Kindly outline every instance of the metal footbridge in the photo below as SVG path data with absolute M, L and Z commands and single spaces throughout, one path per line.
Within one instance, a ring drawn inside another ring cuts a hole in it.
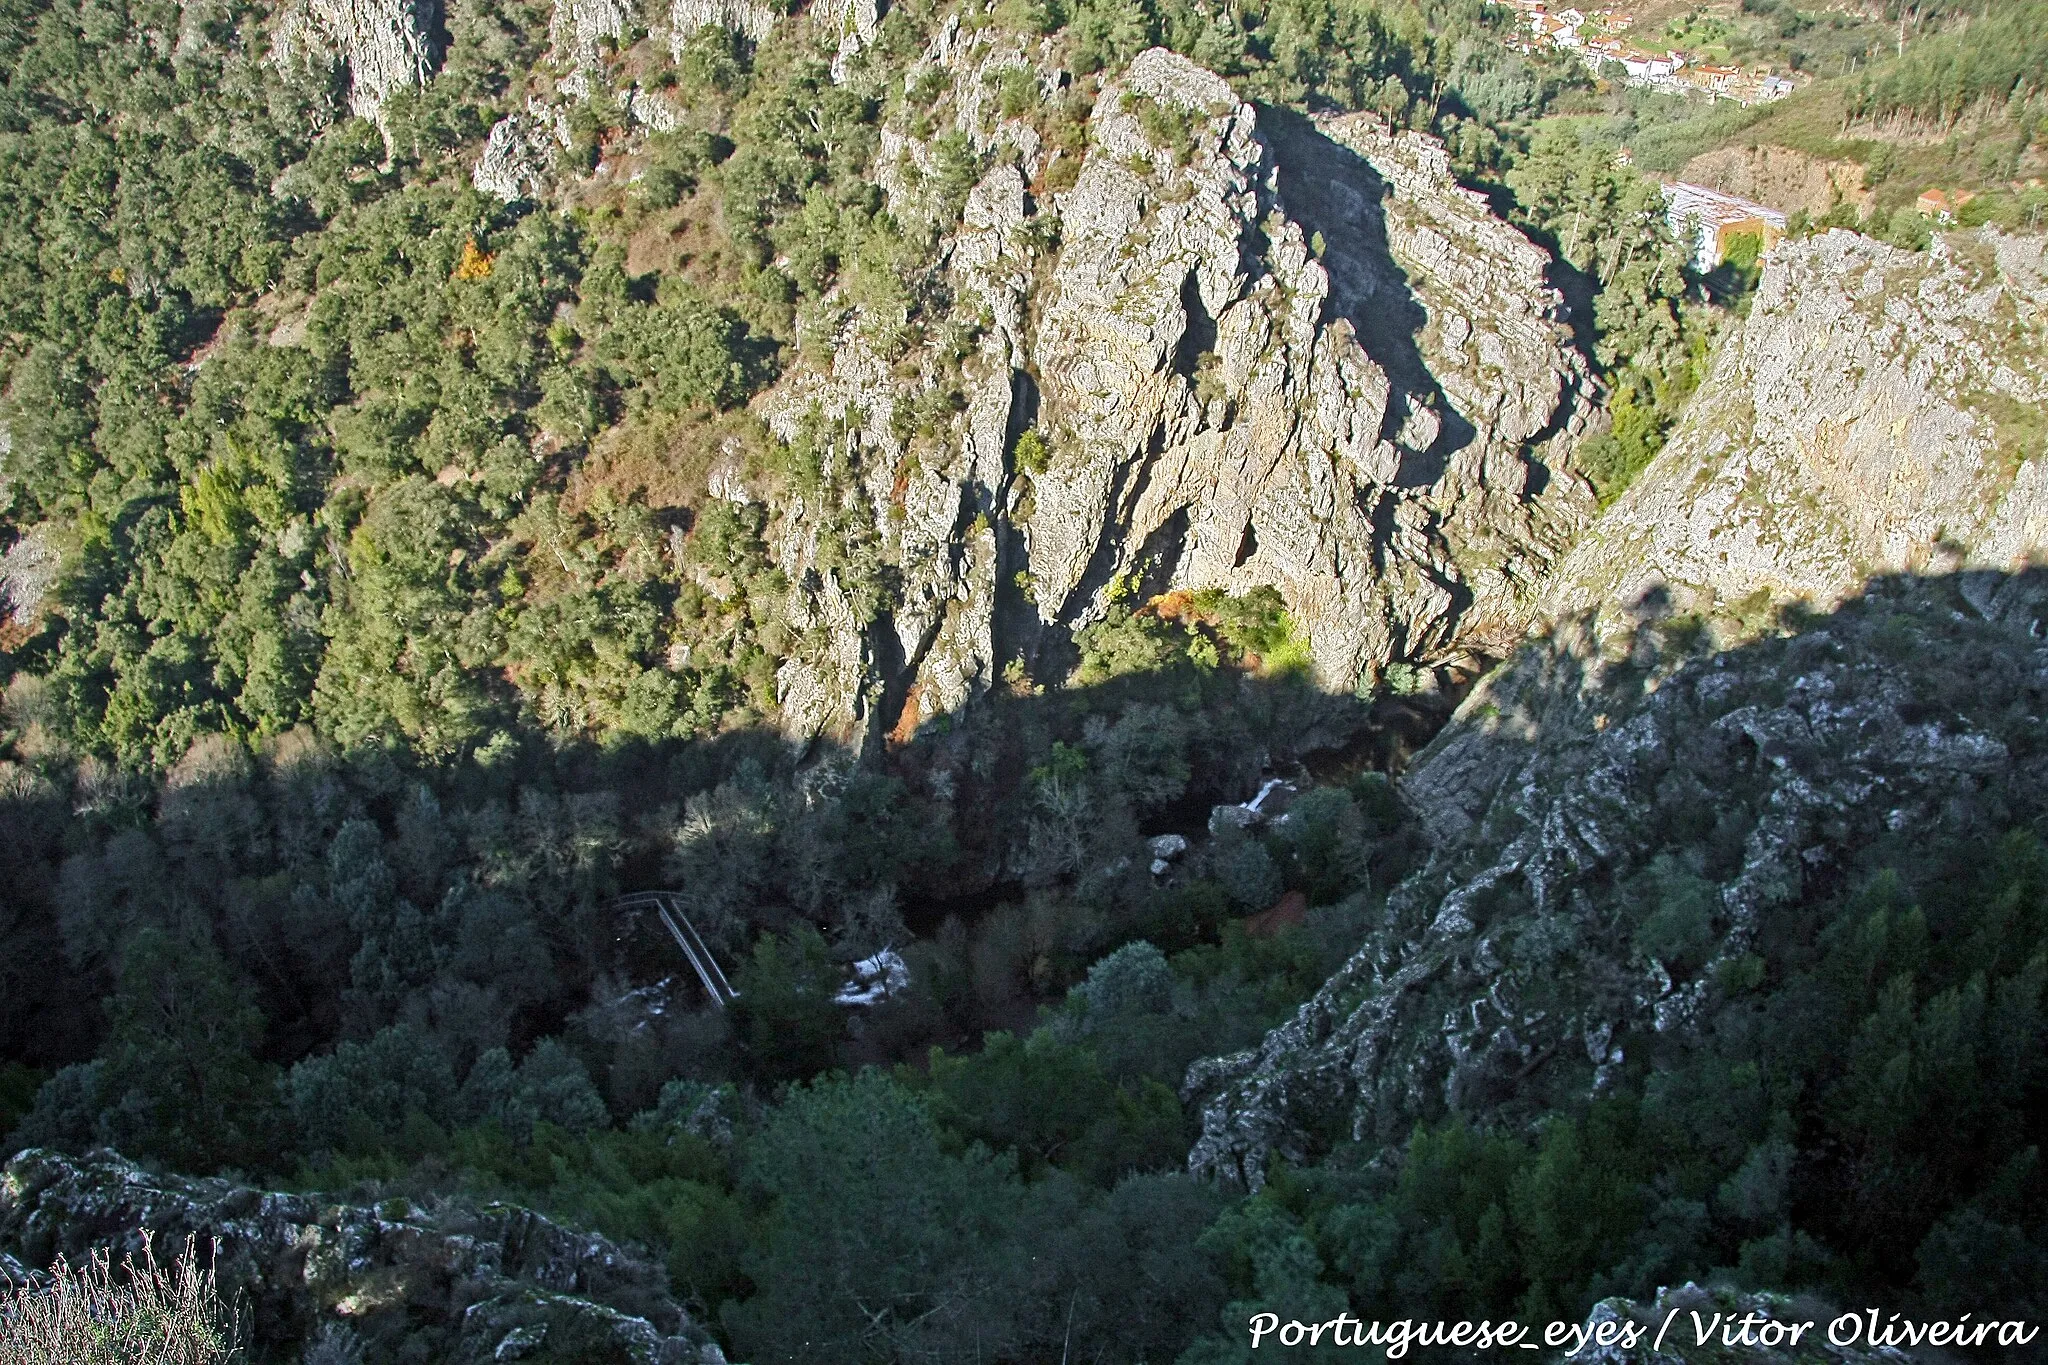
M 674 891 L 652 890 L 628 894 L 614 902 L 613 910 L 627 913 L 653 911 L 686 958 L 713 1004 L 722 1010 L 738 997 L 738 992 L 730 984 L 705 941 L 684 912 L 681 895 Z

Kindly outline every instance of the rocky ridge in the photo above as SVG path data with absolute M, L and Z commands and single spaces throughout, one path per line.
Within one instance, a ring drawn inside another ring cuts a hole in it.
M 2042 771 L 2002 705 L 2037 711 L 2044 662 L 2037 562 L 2048 534 L 2039 413 L 2048 393 L 2048 267 L 2043 237 L 1949 233 L 1920 255 L 1839 230 L 1775 250 L 1753 302 L 1664 450 L 1629 490 L 1580 536 L 1543 592 L 1553 627 L 1477 688 L 1405 778 L 1402 790 L 1437 846 L 1427 869 L 1392 895 L 1388 926 L 1261 1048 L 1196 1065 L 1187 1086 L 1207 1107 L 1191 1166 L 1258 1184 L 1272 1154 L 1296 1158 L 1338 1129 L 1386 1137 L 1434 1103 L 1457 1109 L 1566 1069 L 1596 1089 L 1628 1032 L 1682 1030 L 1712 1001 L 1712 967 L 1685 983 L 1616 947 L 1577 964 L 1575 993 L 1545 1009 L 1517 1004 L 1544 965 L 1509 946 L 1537 918 L 1568 926 L 1582 940 L 1600 929 L 1586 889 L 1623 880 L 1662 851 L 1687 802 L 1743 820 L 1743 857 L 1722 882 L 1721 962 L 1745 952 L 1760 916 L 1855 842 L 1972 810 L 2040 810 Z M 1913 634 L 1948 629 L 1963 618 L 1995 682 L 1944 725 L 1915 720 L 1956 656 L 1946 642 L 1918 654 L 1872 628 L 1882 618 Z M 1767 638 L 1786 603 L 1838 614 L 1789 642 Z
M 612 94 L 640 132 L 671 133 L 682 126 L 684 114 L 668 93 L 632 82 L 616 86 L 611 56 L 650 35 L 637 7 L 622 0 L 556 0 L 549 19 L 547 52 L 541 67 L 546 95 L 528 95 L 525 108 L 505 115 L 492 127 L 472 169 L 472 185 L 508 203 L 543 200 L 563 181 L 557 154 L 571 145 L 570 115 L 575 106 L 601 94 Z M 720 26 L 759 44 L 778 22 L 776 12 L 752 0 L 674 0 L 666 16 L 666 32 L 653 35 L 679 61 L 690 38 L 706 26 Z M 872 38 L 873 20 L 871 3 L 867 27 L 856 32 Z
M 1528 448 L 1559 411 L 1572 370 L 1542 283 L 1541 254 L 1461 201 L 1438 149 L 1352 123 L 1339 127 L 1386 169 L 1308 124 L 1267 125 L 1219 79 L 1157 49 L 1099 98 L 1091 127 L 1095 147 L 1062 208 L 1062 242 L 1033 355 L 1056 458 L 1037 486 L 1038 511 L 1027 528 L 1042 619 L 1082 623 L 1100 610 L 1102 586 L 1159 555 L 1170 587 L 1278 588 L 1309 637 L 1326 680 L 1345 687 L 1390 660 L 1444 649 L 1462 617 L 1511 613 L 1515 579 L 1540 563 L 1546 545 L 1523 498 L 1532 490 Z M 1144 99 L 1199 114 L 1208 125 L 1185 168 L 1142 127 Z M 1474 329 L 1465 292 L 1483 274 L 1501 298 Z M 1410 288 L 1403 262 L 1430 286 Z
M 1093 102 L 1085 156 L 1069 190 L 1044 188 L 1058 159 L 1029 122 L 996 114 L 990 73 L 1023 66 L 1049 97 L 1069 83 L 1043 44 L 946 25 L 906 83 L 938 70 L 952 80 L 954 128 L 1000 160 L 974 188 L 941 256 L 956 298 L 982 305 L 957 417 L 914 461 L 897 417 L 946 376 L 931 354 L 887 360 L 857 309 L 835 327 L 830 370 L 800 366 L 759 402 L 776 434 L 793 440 L 806 421 L 826 423 L 902 582 L 888 620 L 867 633 L 834 573 L 819 569 L 817 508 L 778 506 L 777 560 L 798 590 L 793 620 L 825 643 L 785 666 L 780 684 L 786 723 L 795 736 L 900 725 L 905 697 L 926 717 L 959 709 L 1010 658 L 1099 618 L 1116 592 L 1271 585 L 1282 593 L 1327 685 L 1351 689 L 1396 659 L 1442 657 L 1477 638 L 1518 635 L 1534 585 L 1591 510 L 1584 484 L 1561 469 L 1583 419 L 1584 364 L 1568 346 L 1543 254 L 1452 182 L 1442 149 L 1426 137 L 1389 135 L 1368 119 L 1283 123 L 1238 100 L 1221 78 L 1161 48 L 1144 53 Z M 887 132 L 877 174 L 899 219 L 917 214 L 934 178 L 934 142 Z M 1017 470 L 1011 446 L 1033 428 L 1051 451 L 1043 469 Z
M 662 1268 L 639 1262 L 602 1237 L 569 1231 L 527 1210 L 504 1205 L 421 1209 L 395 1199 L 370 1207 L 325 1202 L 313 1196 L 267 1192 L 225 1180 L 156 1176 L 108 1151 L 77 1159 L 34 1148 L 16 1155 L 0 1171 L 0 1245 L 22 1265 L 47 1266 L 60 1254 L 78 1263 L 96 1246 L 139 1257 L 148 1236 L 161 1252 L 194 1236 L 202 1248 L 218 1243 L 214 1262 L 223 1296 L 246 1307 L 257 1342 L 275 1347 L 311 1339 L 323 1325 L 342 1324 L 371 1337 L 387 1331 L 438 1341 L 443 1361 L 513 1361 L 546 1346 L 548 1358 L 630 1361 L 637 1365 L 722 1365 L 724 1357 L 712 1339 L 670 1298 Z
M 1416 1119 L 1444 1112 L 1532 1117 L 1575 1095 L 1599 1091 L 1642 1040 L 1690 1030 L 1722 1000 L 1721 970 L 1750 951 L 1763 918 L 1797 897 L 1805 880 L 1886 841 L 1993 833 L 2048 809 L 2048 758 L 2037 719 L 2048 699 L 2048 583 L 2038 573 L 1878 579 L 1831 617 L 1721 653 L 1699 653 L 1699 633 L 1652 596 L 1635 607 L 1571 619 L 1484 681 L 1404 780 L 1403 792 L 1435 842 L 1427 866 L 1390 895 L 1385 923 L 1317 994 L 1257 1048 L 1192 1067 L 1186 1093 L 1203 1101 L 1203 1133 L 1190 1156 L 1190 1168 L 1258 1187 L 1273 1157 L 1303 1162 L 1337 1141 L 1398 1142 Z M 1632 950 L 1612 892 L 1664 854 L 1695 857 L 1702 846 L 1720 850 L 1705 870 L 1719 897 L 1706 965 L 1678 980 L 1667 965 Z
M 1984 230 L 1940 236 L 1926 253 L 1910 253 L 1843 230 L 1779 247 L 1770 259 L 1746 322 L 1726 341 L 1707 379 L 1660 456 L 1572 550 L 1557 574 L 1554 603 L 1561 613 L 1638 596 L 1654 584 L 1684 610 L 1707 611 L 1751 597 L 1836 601 L 1874 573 L 1960 567 L 2010 570 L 2048 548 L 2048 460 L 2039 413 L 2048 401 L 2048 263 L 2043 239 Z

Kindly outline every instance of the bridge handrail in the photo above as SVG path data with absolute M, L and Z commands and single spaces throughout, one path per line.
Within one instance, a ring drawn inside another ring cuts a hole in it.
M 682 908 L 680 894 L 672 891 L 655 890 L 630 893 L 614 899 L 614 910 L 653 909 L 680 949 L 714 1004 L 722 1010 L 740 994 L 731 985 L 708 945 Z

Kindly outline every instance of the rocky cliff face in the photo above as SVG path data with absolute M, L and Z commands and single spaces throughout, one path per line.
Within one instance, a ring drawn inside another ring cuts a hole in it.
M 1575 372 L 1552 322 L 1540 253 L 1454 188 L 1441 152 L 1422 139 L 1392 139 L 1357 121 L 1325 130 L 1274 113 L 1265 124 L 1220 79 L 1155 49 L 1098 99 L 1091 129 L 1095 147 L 1062 207 L 1062 239 L 1032 357 L 1054 452 L 1026 532 L 1044 621 L 1087 621 L 1106 582 L 1136 569 L 1157 572 L 1171 587 L 1278 587 L 1309 634 L 1326 680 L 1343 687 L 1390 659 L 1444 650 L 1462 623 L 1512 613 L 1517 593 L 1555 543 L 1531 447 L 1563 406 Z M 1153 145 L 1141 121 L 1148 100 L 1197 120 L 1192 154 Z
M 997 116 L 988 73 L 1023 65 L 1050 95 L 1068 80 L 1035 44 L 946 27 L 911 80 L 933 69 L 952 78 L 956 130 L 1022 164 L 997 164 L 973 190 L 944 262 L 962 316 L 983 312 L 955 419 L 915 451 L 900 431 L 920 392 L 948 382 L 931 355 L 885 361 L 857 312 L 838 333 L 830 373 L 799 368 L 761 404 L 785 439 L 821 416 L 834 430 L 834 457 L 866 487 L 866 509 L 903 582 L 890 618 L 866 633 L 834 572 L 820 567 L 817 508 L 780 506 L 778 556 L 799 592 L 798 620 L 826 643 L 785 667 L 780 689 L 793 731 L 900 724 L 901 698 L 914 697 L 923 717 L 957 709 L 1010 659 L 1098 618 L 1117 589 L 1277 587 L 1309 639 L 1324 682 L 1347 690 L 1394 659 L 1440 657 L 1475 637 L 1519 633 L 1531 590 L 1590 510 L 1582 483 L 1555 470 L 1582 420 L 1584 365 L 1568 346 L 1541 252 L 1453 184 L 1440 146 L 1357 118 L 1324 124 L 1253 110 L 1214 75 L 1162 49 L 1146 52 L 1101 91 L 1088 122 L 1088 149 L 1069 190 L 1043 188 L 1060 157 L 1027 122 Z M 933 144 L 886 135 L 880 176 L 899 218 L 914 218 L 935 172 Z M 1012 447 L 1026 428 L 1046 442 L 1043 466 L 1018 470 Z
M 77 1264 L 96 1246 L 140 1257 L 144 1236 L 154 1237 L 159 1255 L 195 1236 L 202 1248 L 218 1241 L 216 1268 L 222 1293 L 247 1307 L 257 1342 L 272 1350 L 310 1339 L 325 1324 L 372 1336 L 389 1331 L 439 1348 L 438 1360 L 509 1361 L 545 1350 L 546 1358 L 632 1362 L 636 1365 L 723 1365 L 723 1353 L 669 1296 L 661 1268 L 638 1262 L 601 1237 L 571 1232 L 531 1212 L 499 1204 L 469 1211 L 451 1205 L 428 1211 L 395 1199 L 370 1207 L 325 1203 L 313 1197 L 266 1192 L 227 1181 L 158 1177 L 106 1151 L 78 1160 L 31 1148 L 0 1169 L 0 1246 L 27 1265 L 45 1266 L 61 1253 Z
M 2048 267 L 2043 238 L 2007 236 L 1991 228 L 1943 236 L 1927 253 L 1910 253 L 1841 230 L 1775 251 L 1746 322 L 1725 344 L 1710 375 L 1664 452 L 1574 549 L 1558 573 L 1556 603 L 1560 612 L 1636 597 L 1654 585 L 1686 610 L 1706 610 L 1756 595 L 1832 602 L 1874 572 L 1960 566 L 2004 569 L 2025 562 L 2048 544 L 2048 463 L 2040 412 L 2048 396 Z
M 1343 1137 L 1389 1139 L 1425 1113 L 1543 1107 L 1543 1096 L 1600 1088 L 1628 1039 L 1689 1029 L 1716 1001 L 1715 970 L 1748 951 L 1760 922 L 1812 876 L 1905 830 L 1961 834 L 1972 821 L 2020 820 L 2048 803 L 2048 772 L 2032 732 L 2048 680 L 2040 574 L 2027 570 L 2048 535 L 2039 411 L 2045 390 L 2043 238 L 1954 233 L 1920 256 L 1841 232 L 1779 248 L 1746 319 L 1653 467 L 1579 539 L 1545 593 L 1555 624 L 1476 690 L 1404 780 L 1404 792 L 1436 844 L 1427 869 L 1393 893 L 1387 923 L 1293 1020 L 1253 1051 L 1197 1065 L 1187 1083 L 1207 1104 L 1191 1166 L 1258 1184 L 1272 1154 L 1296 1158 Z M 1613 889 L 1708 826 L 1726 851 L 1713 959 L 1686 982 L 1632 951 L 1608 909 Z M 1833 615 L 1779 636 L 1771 606 L 1793 600 Z
M 1191 1168 L 1258 1186 L 1273 1155 L 1301 1162 L 1336 1141 L 1398 1142 L 1416 1119 L 1448 1112 L 1531 1119 L 1572 1095 L 1600 1091 L 1629 1050 L 1693 1028 L 1721 1002 L 1722 967 L 1749 952 L 1763 920 L 1855 854 L 1894 841 L 1989 834 L 2048 810 L 2048 760 L 2034 718 L 2048 699 L 2048 584 L 2038 573 L 1882 579 L 1824 623 L 1717 654 L 1697 654 L 1697 633 L 1654 608 L 1570 621 L 1487 679 L 1410 771 L 1403 792 L 1436 842 L 1427 867 L 1391 895 L 1385 923 L 1299 1013 L 1254 1049 L 1193 1067 L 1187 1092 L 1204 1097 L 1203 1133 L 1190 1158 Z M 1614 891 L 1664 855 L 1697 859 L 1704 848 L 1718 899 L 1707 962 L 1684 979 L 1634 948 Z
M 634 20 L 633 7 L 621 0 L 558 0 L 549 23 L 549 59 L 561 75 L 556 87 L 565 95 L 578 98 L 587 96 L 602 77 L 605 44 L 617 44 L 627 37 Z
M 387 98 L 398 89 L 423 86 L 440 60 L 434 37 L 440 18 L 439 0 L 299 0 L 283 9 L 273 34 L 271 59 L 281 70 L 331 71 L 338 67 L 346 71 L 348 108 L 353 115 L 377 120 Z

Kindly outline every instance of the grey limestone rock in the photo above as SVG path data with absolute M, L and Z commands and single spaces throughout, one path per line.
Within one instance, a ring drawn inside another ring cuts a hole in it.
M 799 743 L 828 730 L 857 745 L 874 735 L 872 704 L 886 698 L 898 704 L 882 728 L 956 712 L 995 682 L 996 579 L 1013 535 L 1003 516 L 1010 428 L 1020 365 L 1031 250 L 1017 232 L 1026 222 L 1027 185 L 1016 165 L 998 162 L 975 185 L 934 269 L 944 271 L 963 315 L 979 311 L 985 319 L 959 378 L 963 406 L 939 446 L 912 453 L 898 418 L 927 392 L 949 381 L 939 358 L 929 351 L 893 363 L 878 350 L 874 321 L 858 311 L 828 314 L 834 332 L 830 370 L 798 368 L 759 402 L 770 429 L 792 440 L 814 416 L 844 432 L 834 453 L 854 481 L 897 576 L 882 637 L 859 619 L 834 567 L 821 568 L 817 510 L 780 505 L 770 546 L 793 585 L 791 620 L 813 633 L 811 651 L 784 666 L 780 682 L 784 729 Z M 975 88 L 988 55 L 980 44 L 946 45 L 944 33 L 935 47 L 958 61 L 962 85 Z M 917 193 L 885 173 L 881 179 L 898 212 L 913 219 L 927 210 Z
M 831 70 L 833 81 L 843 83 L 849 78 L 849 65 L 857 54 L 873 43 L 878 30 L 880 13 L 876 0 L 816 0 L 811 9 L 813 20 L 828 37 L 837 36 L 837 48 Z
M 628 111 L 634 119 L 655 133 L 673 132 L 683 126 L 684 111 L 667 95 L 637 86 L 630 92 L 627 103 Z
M 273 33 L 270 58 L 281 70 L 331 70 L 338 65 L 347 70 L 349 110 L 355 115 L 378 120 L 385 100 L 397 89 L 423 87 L 438 65 L 440 55 L 432 40 L 440 19 L 439 0 L 295 0 L 282 11 Z
M 36 620 L 46 599 L 58 582 L 62 559 L 46 523 L 28 527 L 0 556 L 0 618 L 26 627 Z
M 669 13 L 670 40 L 674 54 L 679 57 L 683 47 L 696 32 L 707 26 L 724 27 L 757 43 L 765 39 L 776 23 L 777 12 L 756 0 L 673 0 Z
M 508 203 L 542 197 L 550 182 L 554 137 L 552 127 L 531 113 L 514 113 L 506 116 L 493 126 L 471 175 L 475 188 Z
M 409 1333 L 437 1332 L 450 1360 L 515 1358 L 519 1344 L 557 1332 L 586 1344 L 587 1357 L 635 1365 L 723 1365 L 722 1352 L 669 1295 L 661 1268 L 638 1261 L 602 1237 L 570 1231 L 526 1210 L 504 1205 L 418 1209 L 401 1199 L 365 1206 L 324 1202 L 316 1196 L 267 1192 L 227 1180 L 158 1176 L 108 1151 L 77 1159 L 35 1148 L 18 1154 L 0 1172 L 0 1245 L 27 1267 L 46 1266 L 61 1254 L 78 1263 L 93 1246 L 139 1256 L 146 1238 L 154 1238 L 159 1252 L 190 1237 L 218 1245 L 215 1266 L 223 1293 L 247 1304 L 258 1340 L 273 1346 L 302 1341 L 339 1317 L 371 1330 L 381 1319 L 402 1322 Z
M 1057 458 L 1036 486 L 1038 510 L 1027 531 L 1043 617 L 1079 625 L 1099 614 L 1110 582 L 1164 555 L 1172 586 L 1278 589 L 1308 633 L 1325 682 L 1347 688 L 1394 659 L 1433 654 L 1491 616 L 1520 624 L 1526 595 L 1585 511 L 1582 489 L 1535 469 L 1539 437 L 1570 419 L 1585 369 L 1564 344 L 1540 252 L 1453 184 L 1440 147 L 1353 121 L 1322 127 L 1281 114 L 1257 114 L 1212 73 L 1156 48 L 1105 89 L 1092 118 L 1096 146 L 1062 207 L 1063 244 L 1033 352 Z M 1153 145 L 1144 126 L 1148 102 L 1192 122 L 1189 149 Z
M 938 138 L 958 133 L 992 163 L 931 261 L 967 334 L 968 358 L 950 372 L 934 338 L 906 356 L 889 353 L 887 338 L 903 319 L 873 318 L 830 295 L 805 324 L 830 335 L 829 361 L 797 365 L 756 406 L 781 438 L 823 422 L 897 578 L 882 635 L 835 606 L 808 530 L 819 510 L 777 506 L 776 560 L 796 589 L 795 616 L 832 637 L 784 672 L 790 734 L 869 733 L 866 698 L 880 698 L 892 734 L 961 708 L 1042 638 L 1099 620 L 1113 585 L 1136 574 L 1151 590 L 1275 586 L 1306 633 L 1325 683 L 1350 690 L 1397 660 L 1439 658 L 1476 640 L 1520 638 L 1537 584 L 1591 508 L 1590 492 L 1562 463 L 1580 423 L 1587 369 L 1569 344 L 1543 253 L 1453 183 L 1441 146 L 1360 120 L 1282 123 L 1238 99 L 1221 77 L 1160 48 L 1105 85 L 1091 115 L 1091 146 L 1070 189 L 1046 188 L 1056 160 L 1027 120 L 1001 114 L 995 75 L 1024 69 L 1049 99 L 1070 81 L 1046 42 L 948 21 L 905 80 L 944 75 L 951 89 L 927 138 L 885 128 L 875 176 L 899 222 L 933 220 Z M 917 445 L 904 435 L 925 396 L 949 385 L 962 395 L 944 432 Z M 1045 468 L 1015 469 L 1010 447 L 1029 428 L 1048 443 Z M 1019 611 L 1001 605 L 1013 582 L 1027 601 Z
M 1435 845 L 1428 867 L 1391 896 L 1388 921 L 1300 1012 L 1253 1050 L 1193 1067 L 1186 1093 L 1205 1097 L 1204 1129 L 1190 1166 L 1258 1184 L 1271 1154 L 1298 1156 L 1318 1143 L 1398 1134 L 1427 1105 L 1496 1106 L 1566 1073 L 1598 1090 L 1625 1053 L 1626 1035 L 1690 1029 L 1715 1002 L 1714 970 L 1748 951 L 1761 917 L 1848 850 L 1918 829 L 2042 810 L 2044 774 L 2031 731 L 2047 669 L 2037 561 L 2048 527 L 2038 409 L 2048 392 L 2044 240 L 1987 230 L 1949 234 L 1919 255 L 1841 231 L 1777 248 L 1754 301 L 1663 453 L 1615 505 L 1583 532 L 1544 590 L 1553 624 L 1471 694 L 1403 781 L 1403 792 Z M 1688 803 L 1742 838 L 1739 863 L 1716 871 L 1715 961 L 1686 980 L 1609 943 L 1587 888 L 1619 883 L 1672 847 L 1670 829 Z M 1472 346 L 1485 328 L 1509 351 L 1528 322 L 1499 307 L 1456 328 L 1431 324 L 1423 346 Z M 1772 604 L 1791 600 L 1813 615 L 1783 639 Z M 1576 954 L 1564 992 L 1547 987 L 1549 952 Z M 1546 401 L 1540 393 L 1502 401 L 1524 426 Z M 1388 178 L 1430 174 L 1426 142 Z M 1348 139 L 1378 157 L 1383 134 Z
M 2044 279 L 2044 237 L 2012 237 L 1988 228 L 1944 235 L 1927 253 L 1910 253 L 1843 230 L 1778 247 L 1769 260 L 1747 322 L 1725 342 L 1710 375 L 1663 452 L 1572 551 L 1559 570 L 1555 600 L 1561 612 L 1665 591 L 1680 609 L 1706 611 L 1753 596 L 1827 604 L 1873 573 L 1963 567 L 2003 571 L 2048 549 L 2048 459 L 2036 413 L 2048 398 L 2048 279 Z
M 550 58 L 563 73 L 557 89 L 574 99 L 590 96 L 597 81 L 602 79 L 605 43 L 616 44 L 627 38 L 634 22 L 634 8 L 623 0 L 557 0 L 549 24 Z

